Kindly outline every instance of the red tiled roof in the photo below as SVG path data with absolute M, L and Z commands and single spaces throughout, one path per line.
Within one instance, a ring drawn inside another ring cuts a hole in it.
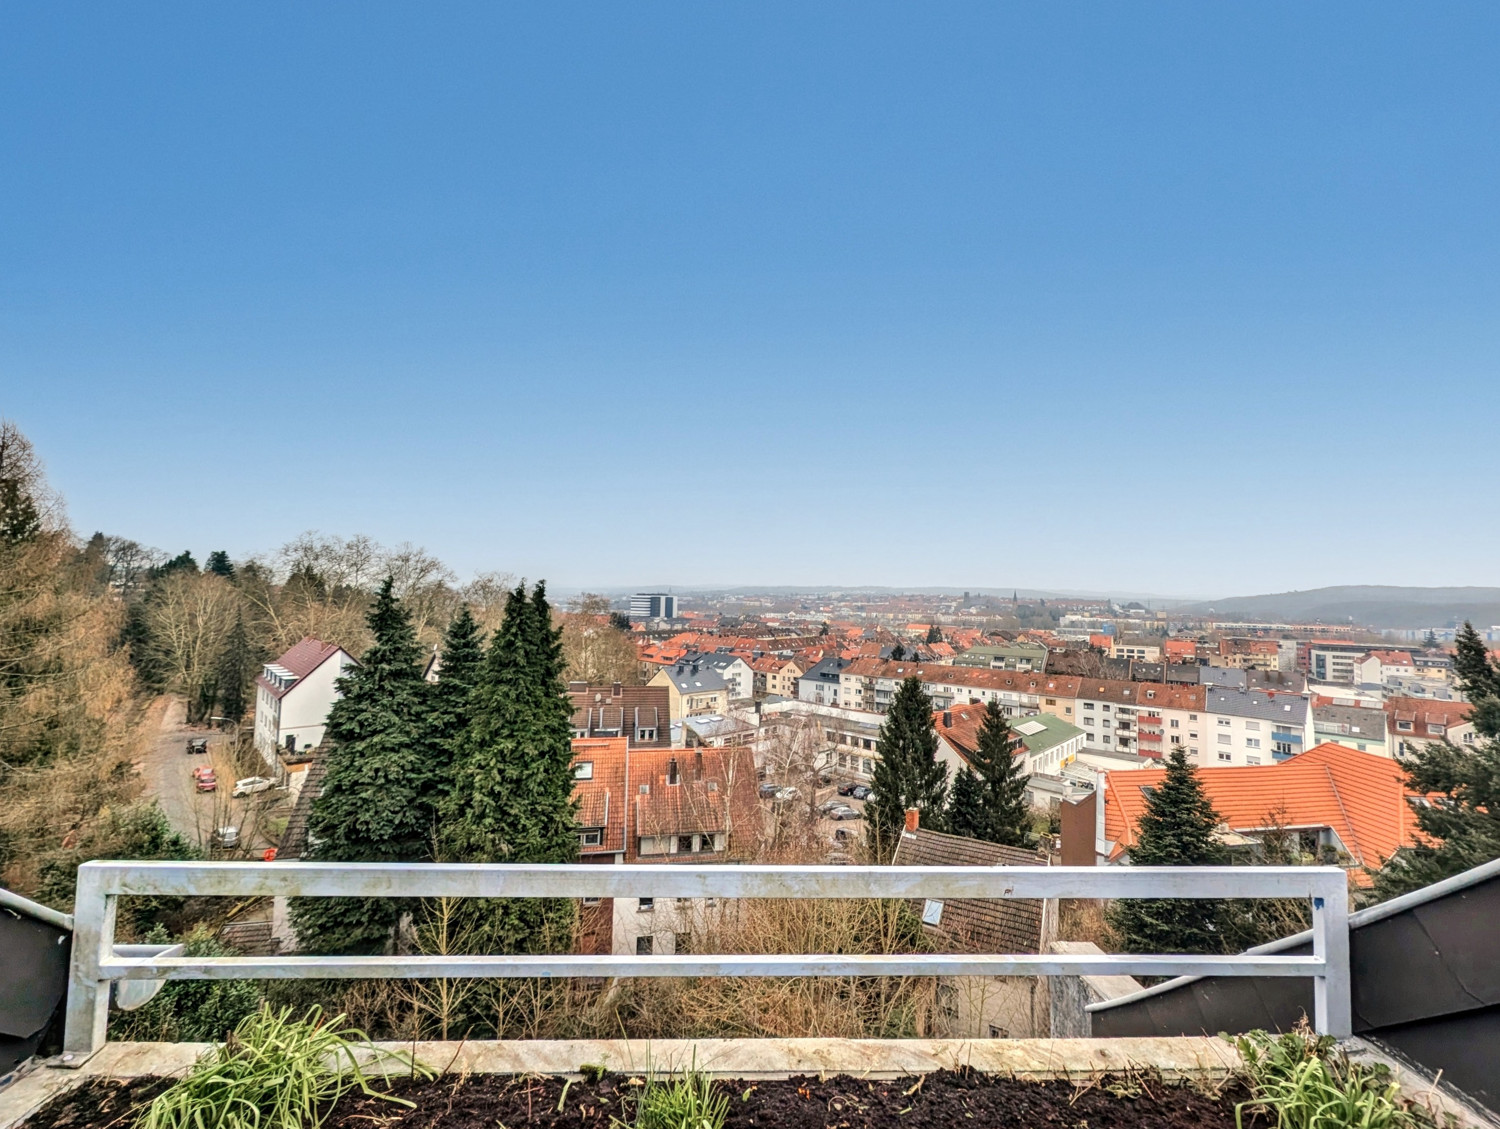
M 660 750 L 635 750 L 631 752 L 629 789 L 634 810 L 631 832 L 637 836 L 683 835 L 694 833 L 729 831 L 732 839 L 731 849 L 746 847 L 759 836 L 761 817 L 753 752 L 745 746 Z M 669 782 L 675 764 L 677 784 Z
M 1377 659 L 1384 665 L 1404 665 L 1409 666 L 1414 665 L 1411 654 L 1405 651 L 1387 650 L 1372 650 L 1364 657 L 1373 657 Z
M 573 795 L 579 804 L 577 820 L 581 828 L 603 829 L 601 845 L 580 847 L 582 855 L 616 853 L 625 851 L 626 773 L 629 740 L 624 737 L 609 738 L 579 738 L 572 741 L 574 767 L 585 761 L 592 764 L 592 774 L 589 780 L 575 780 Z
M 1427 725 L 1439 725 L 1446 729 L 1463 724 L 1468 721 L 1471 710 L 1469 703 L 1405 697 L 1391 697 L 1384 704 L 1388 722 L 1388 731 L 1394 733 L 1402 732 L 1417 735 L 1427 735 Z M 1410 730 L 1397 730 L 1397 722 L 1413 723 L 1414 728 Z
M 1288 829 L 1333 828 L 1357 866 L 1380 867 L 1399 847 L 1413 843 L 1417 825 L 1408 800 L 1409 792 L 1401 766 L 1389 757 L 1359 752 L 1334 743 L 1324 743 L 1275 765 L 1197 768 L 1197 776 L 1219 815 L 1235 831 L 1252 831 L 1277 826 Z M 1105 837 L 1115 844 L 1110 857 L 1117 858 L 1135 843 L 1135 827 L 1147 804 L 1144 789 L 1161 783 L 1166 770 L 1145 769 L 1108 772 L 1105 801 Z M 1368 878 L 1353 870 L 1350 881 L 1367 885 Z
M 280 698 L 299 682 L 305 678 L 342 649 L 338 644 L 330 643 L 311 637 L 305 637 L 275 660 L 274 664 L 283 668 L 292 674 L 297 681 L 288 686 L 279 688 L 265 678 L 263 674 L 257 677 L 257 684 L 263 687 L 276 698 Z

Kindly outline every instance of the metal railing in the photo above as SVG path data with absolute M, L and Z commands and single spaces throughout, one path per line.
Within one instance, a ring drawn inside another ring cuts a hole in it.
M 415 864 L 203 862 L 88 862 L 79 867 L 64 1051 L 75 1057 L 93 1054 L 105 1042 L 111 982 L 141 980 L 347 978 L 820 976 L 1185 975 L 1309 977 L 1314 979 L 1316 1030 L 1342 1037 L 1352 1034 L 1346 873 L 1336 867 L 1073 867 Z M 207 896 L 675 898 L 1104 899 L 1308 898 L 1312 907 L 1313 956 L 969 953 L 850 955 L 801 954 L 356 956 L 122 957 L 112 951 L 118 898 L 138 895 Z

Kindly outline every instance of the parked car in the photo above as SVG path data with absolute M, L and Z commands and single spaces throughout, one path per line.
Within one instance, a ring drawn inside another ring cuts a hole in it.
M 196 780 L 205 776 L 211 777 L 215 775 L 214 769 L 208 765 L 200 765 L 194 767 L 191 771 L 192 778 Z
M 214 845 L 221 848 L 230 849 L 238 846 L 240 841 L 239 830 L 235 827 L 229 826 L 216 829 L 213 833 L 213 841 Z
M 854 837 L 853 833 L 847 829 L 841 828 L 836 828 L 832 834 L 831 839 L 832 844 L 839 846 L 845 845 L 853 841 Z
M 770 782 L 766 782 L 759 785 L 759 794 L 761 798 L 768 799 L 774 797 L 780 789 L 780 785 Z
M 829 814 L 829 818 L 836 820 L 855 820 L 863 818 L 861 813 L 850 807 L 844 806 L 833 810 Z
M 826 815 L 833 810 L 848 806 L 841 801 L 834 799 L 830 799 L 820 804 L 817 809 L 819 813 Z
M 216 791 L 217 787 L 217 783 L 215 775 L 211 771 L 206 773 L 197 774 L 195 780 L 196 786 L 196 790 L 200 792 L 209 792 Z
M 854 799 L 862 801 L 867 800 L 873 796 L 873 790 L 865 785 L 858 785 L 851 791 L 850 796 Z
M 189 755 L 198 755 L 207 754 L 208 750 L 208 738 L 189 738 L 186 743 L 186 753 Z
M 849 780 L 838 785 L 836 790 L 838 795 L 846 797 L 853 795 L 856 790 L 863 786 L 855 782 Z
M 271 789 L 275 782 L 267 778 L 256 776 L 237 780 L 231 795 L 237 797 L 246 796 Z
M 779 788 L 775 793 L 774 799 L 779 802 L 785 802 L 794 800 L 799 796 L 798 788 L 789 786 Z

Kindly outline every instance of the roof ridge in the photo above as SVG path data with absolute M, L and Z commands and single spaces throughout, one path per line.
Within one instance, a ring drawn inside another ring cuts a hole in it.
M 1339 788 L 1337 779 L 1326 762 L 1320 765 L 1328 777 L 1339 811 L 1352 840 L 1354 849 L 1352 853 L 1359 865 L 1364 866 L 1363 850 L 1359 843 L 1359 838 L 1357 830 L 1347 811 Z

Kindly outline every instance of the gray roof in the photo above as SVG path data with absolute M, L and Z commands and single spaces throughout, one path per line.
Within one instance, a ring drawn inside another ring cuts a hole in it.
M 1272 694 L 1256 690 L 1247 691 L 1221 687 L 1207 687 L 1205 708 L 1208 713 L 1290 723 L 1300 726 L 1307 724 L 1309 702 L 1301 696 L 1286 693 Z
M 719 671 L 700 662 L 681 661 L 664 669 L 668 676 L 681 692 L 689 693 L 727 689 L 727 683 Z
M 838 683 L 840 672 L 849 665 L 851 660 L 834 657 L 830 657 L 820 661 L 802 675 L 799 681 L 808 681 L 818 683 Z
M 1199 679 L 1202 685 L 1213 687 L 1217 686 L 1238 688 L 1242 689 L 1247 687 L 1248 683 L 1247 671 L 1241 669 L 1206 666 L 1199 669 Z
M 1313 707 L 1314 725 L 1329 725 L 1348 726 L 1350 733 L 1357 733 L 1383 740 L 1386 732 L 1386 715 L 1383 709 L 1331 705 Z

